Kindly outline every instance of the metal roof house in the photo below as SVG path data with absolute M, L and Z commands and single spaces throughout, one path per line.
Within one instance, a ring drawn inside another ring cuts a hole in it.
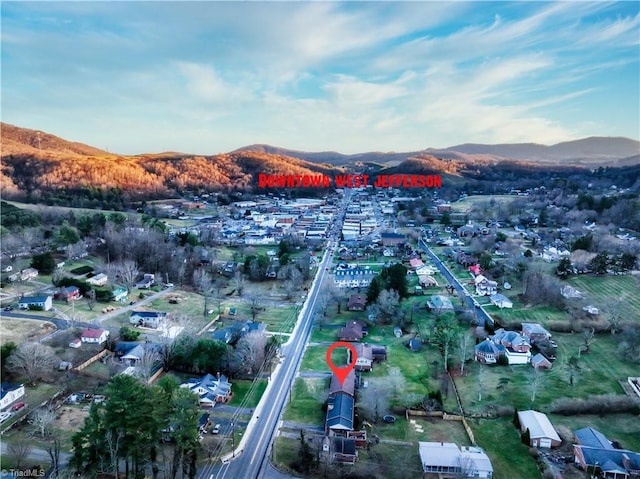
M 518 411 L 518 417 L 521 433 L 529 429 L 530 439 L 530 446 L 544 448 L 549 448 L 559 446 L 562 442 L 558 434 L 546 415 L 537 411 L 531 410 L 525 411 Z
M 325 424 L 325 432 L 328 434 L 333 433 L 339 435 L 344 435 L 349 431 L 353 431 L 354 421 L 354 398 L 347 394 L 338 394 L 329 397 Z
M 490 459 L 482 449 L 477 447 L 465 447 L 459 448 L 455 443 L 435 442 L 419 442 L 419 453 L 425 477 L 431 477 L 441 479 L 451 479 L 465 476 L 463 477 L 486 478 L 492 478 L 493 472 L 493 468 Z

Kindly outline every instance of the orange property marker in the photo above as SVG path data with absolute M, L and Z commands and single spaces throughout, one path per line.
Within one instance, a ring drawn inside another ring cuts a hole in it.
M 339 381 L 341 386 L 342 386 L 347 376 L 354 367 L 356 363 L 357 359 L 357 353 L 355 348 L 352 344 L 343 341 L 339 341 L 334 343 L 327 349 L 326 358 L 327 363 L 330 368 L 337 377 Z M 348 348 L 351 352 L 351 363 L 344 367 L 338 367 L 333 364 L 331 359 L 331 355 L 334 349 L 339 347 L 344 347 Z

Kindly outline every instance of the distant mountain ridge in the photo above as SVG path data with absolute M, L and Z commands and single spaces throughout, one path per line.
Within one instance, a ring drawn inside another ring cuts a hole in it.
M 428 149 L 411 152 L 368 152 L 348 155 L 333 151 L 313 152 L 295 151 L 264 144 L 247 146 L 228 153 L 208 155 L 166 152 L 138 155 L 118 155 L 76 142 L 71 142 L 44 132 L 0 123 L 1 149 L 0 187 L 4 196 L 43 198 L 62 192 L 66 195 L 91 195 L 103 202 L 107 192 L 125 200 L 174 196 L 187 191 L 212 190 L 226 191 L 256 189 L 258 174 L 323 175 L 332 176 L 349 172 L 442 174 L 450 182 L 463 182 L 468 179 L 482 181 L 515 180 L 554 171 L 565 171 L 570 168 L 583 171 L 601 166 L 619 167 L 640 165 L 640 142 L 626 138 L 588 138 L 549 146 L 533 144 L 513 144 L 497 145 L 465 144 L 443 149 Z
M 640 163 L 640 142 L 624 137 L 590 137 L 582 139 L 558 143 L 550 146 L 533 143 L 507 144 L 479 144 L 467 143 L 442 149 L 428 148 L 424 150 L 403 152 L 368 152 L 349 155 L 331 151 L 319 152 L 307 152 L 282 148 L 263 144 L 246 146 L 234 151 L 259 151 L 297 157 L 314 162 L 326 162 L 338 165 L 344 165 L 359 162 L 387 163 L 400 162 L 426 153 L 440 158 L 463 160 L 480 156 L 484 159 L 526 160 L 531 162 L 554 163 L 558 165 L 599 166 L 626 166 Z

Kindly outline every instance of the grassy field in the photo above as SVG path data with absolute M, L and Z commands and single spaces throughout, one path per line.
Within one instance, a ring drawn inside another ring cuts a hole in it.
M 329 387 L 329 380 L 321 378 L 296 378 L 292 391 L 290 401 L 284 415 L 284 420 L 320 426 L 324 425 L 325 415 L 322 407 L 328 395 Z
M 494 471 L 493 479 L 535 478 L 540 477 L 535 461 L 528 453 L 528 447 L 521 443 L 519 434 L 509 418 L 486 420 L 481 419 L 468 421 L 477 442 L 485 451 L 491 460 Z
M 624 298 L 625 303 L 633 310 L 636 318 L 640 317 L 640 294 L 638 294 L 640 287 L 640 277 L 628 275 L 620 276 L 601 276 L 579 275 L 569 279 L 568 283 L 586 295 L 586 301 L 594 303 L 596 305 L 612 298 Z
M 251 389 L 253 381 L 245 380 L 234 380 L 233 382 L 232 389 L 233 395 L 228 405 L 233 406 L 241 406 L 245 408 L 255 408 L 257 405 L 267 385 L 267 381 L 258 381 L 253 389 Z
M 5 344 L 9 342 L 13 342 L 19 344 L 30 341 L 35 341 L 55 331 L 56 327 L 53 323 L 37 320 L 13 318 L 2 316 L 0 320 L 0 344 Z
M 509 203 L 519 197 L 511 195 L 492 195 L 488 196 L 484 195 L 472 195 L 454 202 L 451 205 L 452 211 L 462 213 L 468 213 L 473 207 L 477 207 L 484 203 L 489 204 L 490 202 L 497 203 L 504 205 Z
M 416 445 L 377 444 L 372 446 L 370 450 L 362 449 L 358 451 L 358 462 L 353 466 L 343 466 L 337 465 L 331 466 L 319 465 L 319 470 L 314 474 L 305 475 L 305 477 L 315 478 L 320 477 L 345 477 L 343 474 L 353 472 L 374 479 L 410 479 L 421 476 L 421 465 Z M 274 462 L 282 472 L 297 475 L 289 466 L 297 459 L 300 451 L 300 440 L 280 436 L 276 439 L 274 449 Z
M 621 360 L 610 353 L 616 350 L 618 337 L 606 335 L 598 336 L 589 354 L 583 354 L 577 359 L 578 348 L 582 345 L 582 336 L 578 334 L 566 334 L 558 333 L 553 336 L 558 344 L 558 357 L 552 370 L 540 372 L 541 381 L 537 389 L 535 402 L 531 401 L 532 393 L 533 369 L 526 365 L 502 366 L 489 366 L 473 363 L 466 368 L 467 376 L 455 379 L 466 412 L 481 412 L 500 405 L 511 405 L 521 409 L 533 408 L 546 411 L 554 399 L 561 397 L 586 397 L 599 394 L 623 394 L 619 381 L 637 373 L 637 367 Z M 572 356 L 576 356 L 578 368 L 574 375 L 574 386 L 569 385 L 569 372 L 566 360 Z M 478 401 L 478 383 L 482 382 L 482 400 Z

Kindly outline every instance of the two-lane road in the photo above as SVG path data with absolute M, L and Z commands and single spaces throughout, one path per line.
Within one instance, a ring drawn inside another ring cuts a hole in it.
M 323 281 L 331 264 L 335 244 L 330 241 L 313 283 L 309 291 L 306 302 L 301 311 L 300 316 L 288 343 L 283 348 L 285 357 L 273 375 L 260 403 L 245 433 L 244 443 L 237 457 L 225 464 L 210 464 L 202 468 L 198 476 L 202 479 L 256 479 L 264 477 L 269 468 L 268 455 L 278 427 L 279 420 L 293 385 L 294 379 L 300 364 L 313 324 L 313 314 Z
M 482 326 L 486 324 L 493 325 L 494 321 L 491 317 L 474 298 L 472 298 L 464 287 L 448 268 L 428 246 L 422 237 L 419 241 L 419 245 L 422 249 L 429 257 L 441 273 L 456 290 L 459 297 L 464 298 L 467 304 L 471 310 L 476 312 L 476 316 L 478 320 L 478 324 Z

